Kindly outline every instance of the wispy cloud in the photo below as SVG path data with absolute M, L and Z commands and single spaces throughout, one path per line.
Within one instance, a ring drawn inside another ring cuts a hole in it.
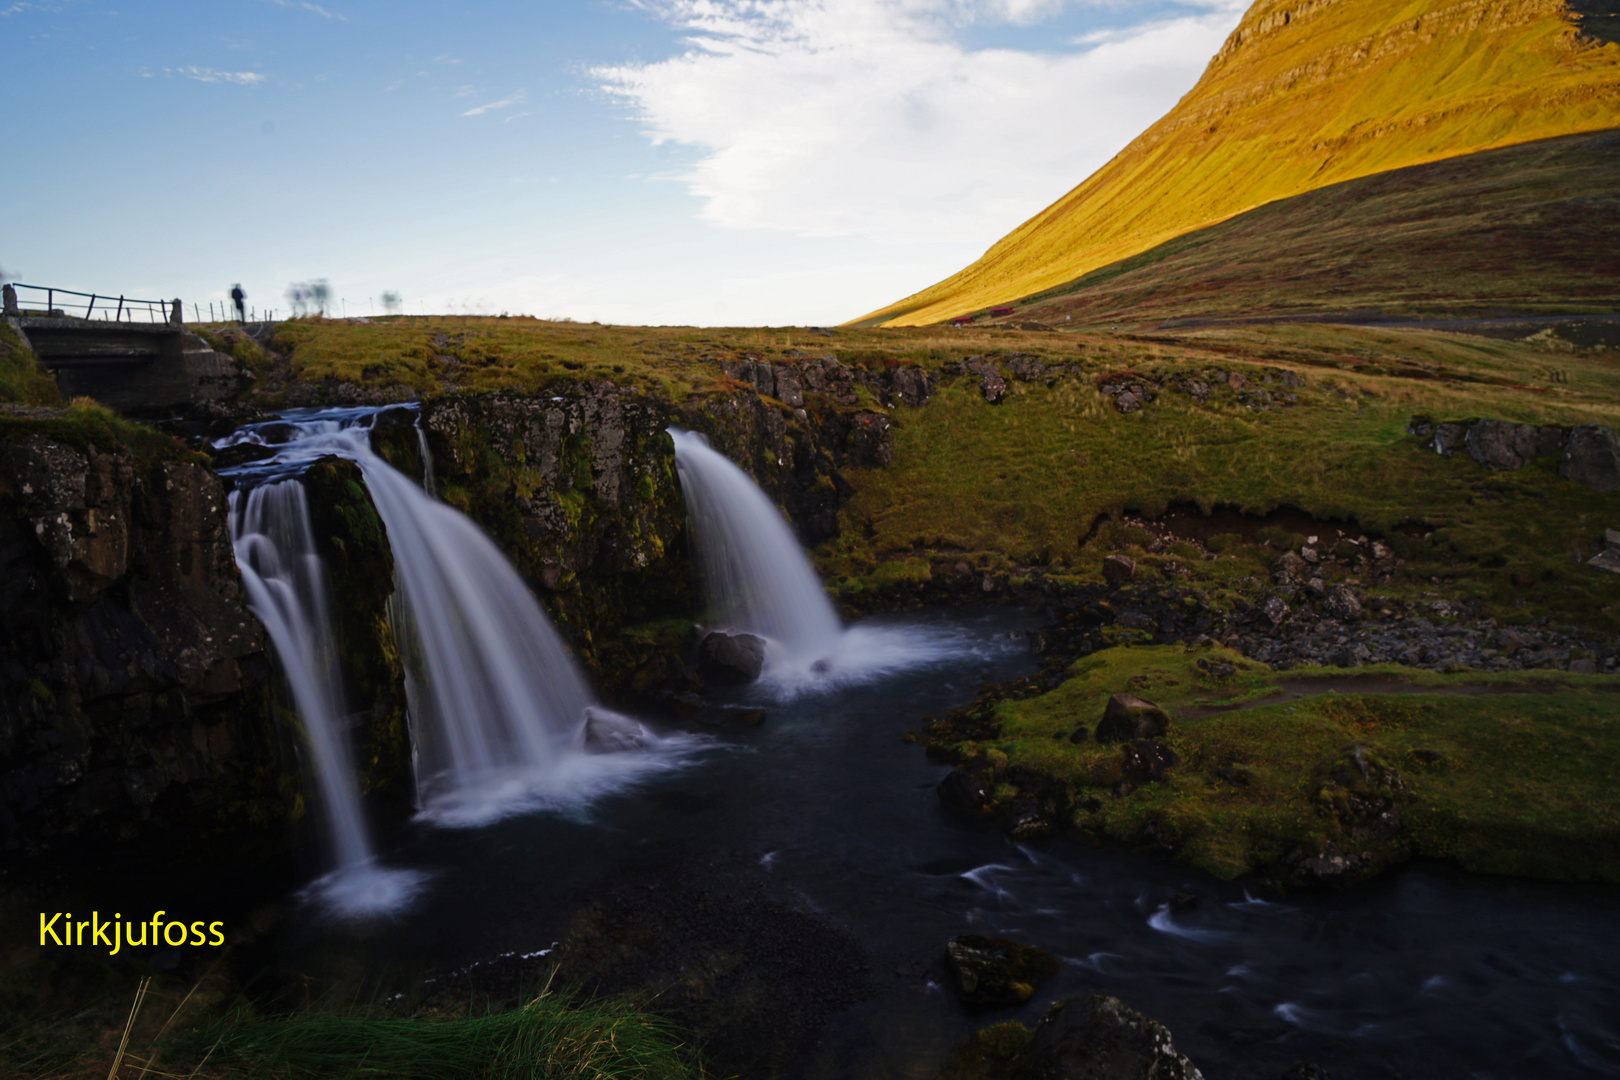
M 599 68 L 594 73 L 604 87 L 629 105 L 652 141 L 693 146 L 701 157 L 679 177 L 703 202 L 705 219 L 729 227 L 777 229 L 809 236 L 857 235 L 901 243 L 956 238 L 987 244 L 1082 180 L 1162 114 L 1186 91 L 1241 15 L 1244 0 L 1190 0 L 1173 16 L 1102 38 L 1035 51 L 968 48 L 958 39 L 964 26 L 1034 23 L 1064 7 L 1063 0 L 636 0 L 639 6 L 688 34 L 686 53 L 662 62 Z
M 507 98 L 475 107 L 465 111 L 461 115 L 468 117 L 482 115 L 486 113 L 510 107 L 522 103 L 525 99 L 525 91 L 519 90 Z
M 463 59 L 444 54 L 434 58 L 435 62 L 447 65 L 460 65 L 463 61 Z
M 277 6 L 292 9 L 307 11 L 327 19 L 345 22 L 349 21 L 346 16 L 329 10 L 308 0 L 270 0 Z
M 228 83 L 245 86 L 256 86 L 266 82 L 266 76 L 256 72 L 231 72 L 193 66 L 176 68 L 164 68 L 165 74 L 181 76 L 208 83 Z

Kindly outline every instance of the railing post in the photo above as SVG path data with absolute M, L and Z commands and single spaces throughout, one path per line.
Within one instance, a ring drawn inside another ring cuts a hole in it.
M 182 302 L 178 297 L 172 300 L 170 322 L 177 327 L 183 324 L 183 307 Z
M 3 295 L 3 314 L 9 316 L 17 316 L 20 312 L 14 287 L 6 283 L 0 290 L 0 295 Z

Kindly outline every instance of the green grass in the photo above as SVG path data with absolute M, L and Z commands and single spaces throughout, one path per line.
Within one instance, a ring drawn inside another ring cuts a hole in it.
M 1368 675 L 1402 674 L 1416 693 L 1359 693 L 1337 672 L 1339 690 L 1268 705 L 1266 698 L 1279 691 L 1276 673 L 1219 648 L 1129 647 L 1104 650 L 1072 664 L 1064 683 L 1044 695 L 995 705 L 998 737 L 954 747 L 959 759 L 990 749 L 1006 755 L 1007 765 L 1039 769 L 1065 782 L 1077 804 L 1068 827 L 1103 839 L 1173 848 L 1179 858 L 1220 878 L 1275 871 L 1296 847 L 1314 856 L 1328 842 L 1372 856 L 1362 874 L 1417 856 L 1451 859 L 1468 870 L 1552 879 L 1620 881 L 1620 802 L 1613 785 L 1620 768 L 1620 700 L 1604 677 L 1543 673 L 1445 676 L 1381 666 Z M 1092 733 L 1110 694 L 1133 692 L 1173 711 L 1250 701 L 1249 707 L 1173 722 L 1164 742 L 1182 759 L 1160 782 L 1143 784 L 1121 799 L 1114 792 L 1123 775 L 1120 746 L 1066 738 L 1079 725 Z M 1394 838 L 1355 841 L 1332 811 L 1336 800 L 1372 791 L 1331 782 L 1343 770 L 1348 748 L 1360 745 L 1373 761 L 1396 771 L 1407 789 L 1393 800 L 1403 826 Z M 1230 663 L 1235 671 L 1223 679 L 1196 665 L 1201 660 Z M 1470 696 L 1445 692 L 1465 686 L 1492 690 Z M 1290 681 L 1312 672 L 1291 671 Z
M 257 1016 L 246 1010 L 228 1012 L 191 1033 L 176 1054 L 181 1061 L 208 1061 L 229 1076 L 338 1079 L 384 1077 L 406 1080 L 682 1080 L 703 1075 L 695 1060 L 664 1023 L 616 1004 L 590 1001 L 570 1002 L 544 994 L 519 1008 L 451 1018 L 369 1016 L 355 1013 L 313 1011 L 281 1016 Z
M 893 409 L 894 455 L 889 468 L 850 476 L 856 494 L 844 513 L 842 535 L 817 552 L 827 577 L 869 581 L 889 560 L 964 561 L 978 568 L 1014 573 L 1021 566 L 1095 579 L 1103 554 L 1122 547 L 1141 560 L 1144 546 L 1105 528 L 1082 544 L 1099 518 L 1133 512 L 1156 518 L 1174 503 L 1233 507 L 1254 515 L 1289 506 L 1385 538 L 1406 563 L 1394 588 L 1429 589 L 1436 578 L 1458 597 L 1479 597 L 1498 615 L 1516 620 L 1543 615 L 1586 622 L 1609 633 L 1620 628 L 1620 581 L 1574 562 L 1573 551 L 1596 552 L 1605 528 L 1620 527 L 1620 494 L 1594 492 L 1559 477 L 1552 457 L 1512 472 L 1490 473 L 1462 454 L 1443 459 L 1404 432 L 1414 412 L 1449 418 L 1486 416 L 1530 422 L 1617 424 L 1620 365 L 1608 351 L 1550 353 L 1524 343 L 1436 333 L 1309 326 L 1200 330 L 1151 340 L 1028 334 L 1030 352 L 1046 337 L 1045 360 L 1079 363 L 1082 372 L 1054 384 L 1014 383 L 1001 405 L 989 406 L 969 379 L 946 386 L 925 409 Z M 1095 388 L 1098 374 L 1125 368 L 1166 383 L 1205 371 L 1241 372 L 1252 389 L 1269 374 L 1292 369 L 1307 380 L 1295 403 L 1269 412 L 1251 409 L 1223 390 L 1203 404 L 1168 388 L 1140 412 L 1123 416 Z M 1235 546 L 1221 560 L 1189 564 L 1194 579 L 1215 587 L 1247 575 L 1261 576 L 1277 550 Z
M 991 328 L 839 329 L 830 338 L 801 329 L 630 328 L 515 318 L 403 318 L 360 323 L 303 319 L 280 327 L 275 341 L 296 376 L 440 392 L 453 388 L 541 393 L 565 383 L 606 380 L 674 400 L 748 392 L 722 369 L 745 359 L 779 363 L 825 355 L 874 370 L 905 364 L 931 370 L 964 357 L 1025 353 L 1075 369 L 1052 386 L 1014 381 L 1002 405 L 987 406 L 972 379 L 948 380 L 927 407 L 886 409 L 895 430 L 893 463 L 885 470 L 843 472 L 856 494 L 841 516 L 841 535 L 814 553 L 826 580 L 857 607 L 881 601 L 890 585 L 926 581 L 939 561 L 964 561 L 979 571 L 1096 579 L 1101 556 L 1119 546 L 1153 566 L 1170 558 L 1145 555 L 1146 543 L 1096 522 L 1131 511 L 1155 516 L 1174 503 L 1236 507 L 1256 515 L 1289 506 L 1381 536 L 1407 561 L 1392 590 L 1423 591 L 1438 583 L 1456 598 L 1479 598 L 1494 615 L 1514 621 L 1550 615 L 1611 632 L 1620 628 L 1620 581 L 1575 563 L 1572 552 L 1598 550 L 1604 528 L 1620 527 L 1620 495 L 1595 493 L 1559 478 L 1552 458 L 1511 473 L 1490 474 L 1463 455 L 1442 460 L 1404 432 L 1416 412 L 1447 419 L 1483 416 L 1537 423 L 1620 425 L 1620 362 L 1613 351 L 1431 332 L 1303 324 L 1198 329 L 1148 336 L 1081 331 L 1027 332 Z M 1161 380 L 1242 373 L 1252 389 L 1288 369 L 1307 380 L 1294 405 L 1255 411 L 1224 390 L 1202 405 L 1169 388 L 1141 412 L 1122 416 L 1096 390 L 1097 375 L 1122 368 Z M 1264 571 L 1276 549 L 1233 543 L 1220 560 L 1192 565 L 1194 579 L 1217 593 Z
M 32 353 L 9 323 L 0 320 L 0 401 L 31 406 L 59 406 L 63 401 L 50 375 L 40 366 Z
M 1616 310 L 1613 282 L 1620 271 L 1620 201 L 1611 196 L 1620 143 L 1611 133 L 1560 138 L 1498 149 L 1348 181 L 1273 202 L 1086 274 L 1076 280 L 1026 299 L 1010 319 L 1143 322 L 1167 318 L 1375 310 L 1390 314 L 1452 315 Z
M 11 416 L 0 411 L 0 443 L 23 441 L 34 435 L 67 445 L 82 452 L 116 452 L 124 448 L 132 451 L 138 460 L 147 461 L 168 458 L 179 458 L 206 465 L 208 458 L 187 450 L 173 437 L 147 425 L 125 419 L 115 411 L 85 396 L 75 399 L 55 415 L 39 417 Z

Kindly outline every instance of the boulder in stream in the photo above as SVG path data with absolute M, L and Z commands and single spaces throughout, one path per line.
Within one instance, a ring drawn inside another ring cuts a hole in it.
M 764 654 L 764 640 L 756 635 L 744 633 L 730 634 L 716 630 L 705 636 L 699 645 L 698 670 L 703 678 L 724 683 L 742 684 L 751 682 L 758 678 L 763 668 Z
M 1060 970 L 1057 960 L 1045 950 L 996 937 L 968 934 L 951 939 L 946 946 L 947 965 L 962 1002 L 970 1008 L 999 1008 L 1020 1005 L 1032 998 L 1036 984 L 1054 976 Z
M 1190 1060 L 1175 1049 L 1168 1029 L 1109 995 L 1089 995 L 1055 1002 L 1036 1027 L 1029 1051 L 1029 1076 L 1037 1080 L 1202 1080 L 1202 1074 Z

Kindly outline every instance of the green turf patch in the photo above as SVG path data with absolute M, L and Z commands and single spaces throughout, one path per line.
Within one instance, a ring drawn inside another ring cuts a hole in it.
M 1223 648 L 1111 648 L 1075 662 L 1062 685 L 1044 695 L 996 703 L 976 739 L 951 741 L 936 724 L 932 752 L 978 766 L 996 803 L 1011 807 L 1019 797 L 1019 778 L 1040 775 L 1062 782 L 1066 831 L 1175 853 L 1177 857 L 1224 880 L 1253 873 L 1285 881 L 1356 881 L 1416 855 L 1449 859 L 1470 870 L 1549 879 L 1620 881 L 1620 806 L 1612 782 L 1620 772 L 1620 699 L 1612 679 L 1549 672 L 1450 677 L 1387 666 L 1360 678 L 1385 692 L 1361 693 L 1343 672 L 1318 674 L 1323 692 L 1295 698 L 1312 678 L 1282 677 Z M 1127 747 L 1096 741 L 1095 730 L 1109 697 L 1118 692 L 1144 697 L 1179 715 L 1159 742 L 1179 759 L 1156 781 L 1133 775 Z M 1308 869 L 1330 844 L 1350 862 L 1328 874 Z M 1403 676 L 1411 692 L 1390 692 L 1391 675 Z

